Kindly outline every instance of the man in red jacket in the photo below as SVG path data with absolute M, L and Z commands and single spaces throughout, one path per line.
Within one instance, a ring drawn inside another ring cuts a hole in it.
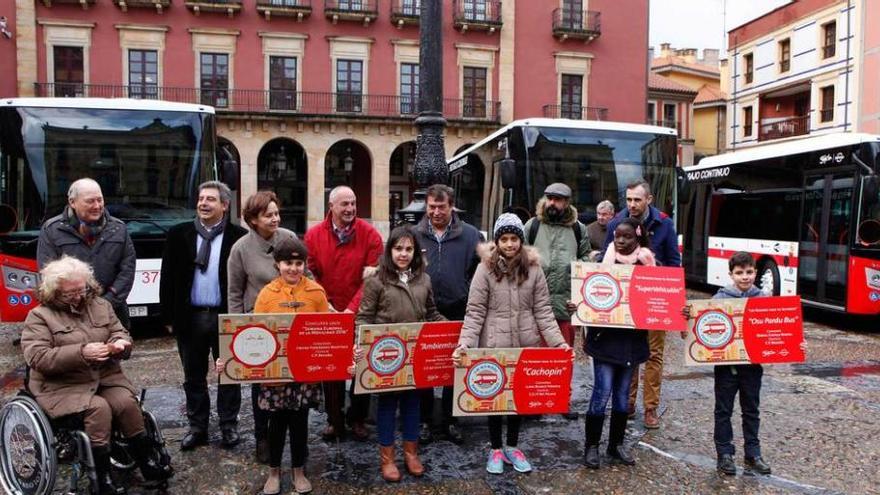
M 375 228 L 363 219 L 357 218 L 356 197 L 352 189 L 346 186 L 338 186 L 331 191 L 329 197 L 329 213 L 323 222 L 312 227 L 306 232 L 304 240 L 309 252 L 308 267 L 319 284 L 324 288 L 331 306 L 337 311 L 345 311 L 362 285 L 362 274 L 365 267 L 376 266 L 383 249 L 382 237 Z M 321 435 L 327 440 L 344 437 L 345 429 L 343 410 L 345 399 L 344 382 L 324 382 L 324 388 L 328 425 Z M 368 434 L 364 422 L 368 412 L 369 396 L 356 396 L 350 392 L 351 404 L 347 416 L 354 437 L 359 440 L 366 440 Z

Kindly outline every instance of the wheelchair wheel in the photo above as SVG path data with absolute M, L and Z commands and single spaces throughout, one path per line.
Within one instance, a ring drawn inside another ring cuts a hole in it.
M 34 399 L 21 395 L 13 398 L 0 409 L 0 442 L 0 484 L 7 493 L 17 495 L 42 495 L 50 493 L 54 486 L 57 472 L 57 463 L 55 449 L 55 439 L 49 421 Z

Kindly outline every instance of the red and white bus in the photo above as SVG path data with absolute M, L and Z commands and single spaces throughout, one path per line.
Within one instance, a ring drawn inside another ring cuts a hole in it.
M 839 133 L 772 144 L 703 159 L 698 165 L 684 169 L 687 180 L 679 193 L 678 228 L 683 237 L 683 265 L 690 281 L 719 286 L 730 284 L 727 261 L 735 251 L 748 251 L 756 259 L 758 271 L 757 285 L 767 293 L 775 295 L 801 295 L 804 304 L 852 314 L 880 314 L 880 202 L 877 171 L 880 166 L 880 136 L 850 133 Z

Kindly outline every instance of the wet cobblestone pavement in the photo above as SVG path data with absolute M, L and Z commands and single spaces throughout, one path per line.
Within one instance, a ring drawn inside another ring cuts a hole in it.
M 880 420 L 880 332 L 864 321 L 850 322 L 834 316 L 807 313 L 808 363 L 766 367 L 761 406 L 761 436 L 763 453 L 774 469 L 772 476 L 756 476 L 743 471 L 733 478 L 716 475 L 712 434 L 713 384 L 711 368 L 688 368 L 683 365 L 682 344 L 675 333 L 667 338 L 661 429 L 645 431 L 640 414 L 631 422 L 627 437 L 637 461 L 636 467 L 604 466 L 597 472 L 582 467 L 584 420 L 570 421 L 555 415 L 524 421 L 520 445 L 536 469 L 532 474 L 516 474 L 508 467 L 503 476 L 489 475 L 484 469 L 489 440 L 485 420 L 469 418 L 461 423 L 467 441 L 461 447 L 441 440 L 420 449 L 428 471 L 418 480 L 404 474 L 401 484 L 387 485 L 379 475 L 375 435 L 367 442 L 324 442 L 318 435 L 324 423 L 324 414 L 312 411 L 307 471 L 317 494 L 444 494 L 725 493 L 795 494 L 880 493 Z M 177 494 L 259 494 L 268 468 L 255 463 L 249 387 L 243 387 L 241 422 L 242 443 L 229 451 L 219 447 L 219 430 L 211 430 L 210 445 L 188 452 L 179 452 L 179 442 L 186 430 L 181 371 L 173 337 L 145 335 L 135 341 L 134 357 L 123 366 L 135 385 L 147 388 L 146 407 L 157 417 L 170 448 L 176 473 L 167 492 Z M 11 345 L 16 326 L 1 325 L 0 338 L 0 401 L 14 394 L 21 385 L 23 370 L 20 347 Z M 574 409 L 583 413 L 592 378 L 588 360 L 579 351 L 575 369 Z M 738 451 L 737 462 L 742 464 L 738 405 L 733 419 Z M 139 488 L 137 475 L 124 479 L 131 494 L 153 493 Z M 287 470 L 282 493 L 292 493 L 291 479 Z

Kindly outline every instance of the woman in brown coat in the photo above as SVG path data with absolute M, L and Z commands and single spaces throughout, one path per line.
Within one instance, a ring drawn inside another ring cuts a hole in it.
M 524 234 L 523 223 L 514 213 L 504 213 L 496 220 L 494 230 L 494 244 L 485 244 L 480 246 L 482 260 L 472 279 L 465 317 L 458 345 L 452 357 L 458 363 L 461 350 L 469 348 L 513 348 L 546 346 L 568 348 L 557 324 L 551 305 L 549 291 L 537 253 L 534 249 L 523 246 Z M 518 472 L 531 472 L 531 466 L 521 450 L 517 448 L 520 422 L 519 415 L 508 416 L 506 447 L 502 449 L 502 416 L 488 416 L 491 448 L 487 464 L 487 471 L 493 474 L 502 474 L 504 463 L 512 464 Z
M 365 278 L 360 306 L 357 313 L 356 324 L 405 323 L 446 320 L 437 310 L 434 301 L 430 277 L 426 272 L 417 238 L 407 226 L 400 226 L 392 231 L 380 260 L 377 272 Z M 400 480 L 400 474 L 395 462 L 395 438 L 397 409 L 400 408 L 405 464 L 408 471 L 414 476 L 421 476 L 425 471 L 417 453 L 420 421 L 420 395 L 416 389 L 400 392 L 386 392 L 379 394 L 377 410 L 377 434 L 380 445 L 381 470 L 383 478 L 387 481 L 395 482 Z M 354 353 L 356 362 L 364 357 L 357 348 Z
M 135 397 L 135 389 L 120 369 L 119 360 L 129 358 L 132 348 L 130 336 L 118 319 L 110 303 L 99 296 L 100 288 L 89 265 L 75 258 L 65 256 L 44 266 L 36 296 L 42 304 L 33 309 L 26 318 L 21 344 L 30 373 L 28 388 L 44 411 L 52 418 L 77 414 L 82 416 L 85 430 L 91 443 L 101 494 L 125 493 L 125 489 L 115 487 L 110 476 L 110 438 L 112 425 L 116 423 L 132 447 L 132 451 L 147 482 L 165 480 L 171 474 L 151 460 L 152 444 L 146 435 L 142 413 Z

